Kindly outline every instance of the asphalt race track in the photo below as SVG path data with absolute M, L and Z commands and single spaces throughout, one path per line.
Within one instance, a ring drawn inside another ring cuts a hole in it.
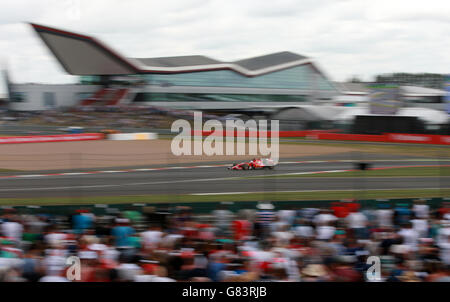
M 289 173 L 354 169 L 354 162 L 318 162 L 284 164 L 282 159 L 281 164 L 273 170 L 243 171 L 230 171 L 223 167 L 209 167 L 159 170 L 116 173 L 100 173 L 85 175 L 73 175 L 36 177 L 30 176 L 18 178 L 0 178 L 0 198 L 67 197 L 161 194 L 187 194 L 249 192 L 329 190 L 380 189 L 437 188 L 450 188 L 450 177 L 396 177 L 352 178 L 313 178 L 309 177 L 297 178 L 275 178 L 241 179 L 247 176 L 284 174 Z M 436 165 L 440 163 L 433 160 L 410 160 L 402 161 L 397 158 L 392 160 L 384 159 L 372 162 L 373 167 L 405 166 L 422 165 Z M 450 164 L 449 160 L 442 164 Z

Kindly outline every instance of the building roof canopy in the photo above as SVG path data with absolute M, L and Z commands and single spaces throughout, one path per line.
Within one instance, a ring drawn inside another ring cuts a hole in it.
M 147 66 L 160 67 L 176 67 L 191 66 L 206 65 L 217 64 L 221 64 L 222 62 L 215 60 L 205 56 L 197 55 L 192 55 L 190 56 L 180 56 L 168 57 L 146 58 L 138 58 L 134 59 L 137 60 L 143 64 Z
M 248 77 L 257 76 L 268 73 L 305 64 L 313 64 L 307 57 L 290 52 L 281 52 L 230 62 L 224 62 L 200 55 L 169 57 L 147 58 L 127 58 L 107 46 L 95 38 L 84 35 L 35 24 L 30 24 L 33 28 L 69 74 L 78 75 L 108 75 L 150 73 L 177 73 L 229 69 Z

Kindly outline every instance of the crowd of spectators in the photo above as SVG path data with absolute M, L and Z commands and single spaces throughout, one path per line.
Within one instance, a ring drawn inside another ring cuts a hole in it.
M 87 210 L 79 210 L 69 215 L 60 215 L 20 213 L 12 209 L 4 209 L 0 219 L 0 281 L 35 282 L 69 281 L 68 276 L 71 265 L 67 260 L 71 255 L 80 261 L 80 276 L 73 281 L 102 282 L 252 281 L 298 281 L 315 282 L 340 281 L 348 282 L 371 281 L 403 282 L 426 281 L 450 281 L 450 205 L 446 201 L 438 209 L 431 209 L 426 202 L 419 200 L 412 205 L 380 203 L 376 208 L 362 208 L 359 203 L 352 201 L 339 202 L 325 208 L 298 208 L 262 202 L 254 209 L 242 209 L 234 213 L 224 204 L 208 215 L 200 217 L 188 207 L 157 209 L 153 207 L 132 208 L 114 213 L 95 214 Z M 368 269 L 373 265 L 366 260 L 371 256 L 378 256 L 381 272 L 368 276 Z
M 113 128 L 134 128 L 138 129 L 159 128 L 170 128 L 173 121 L 180 119 L 193 120 L 193 111 L 151 106 L 140 106 L 135 105 L 131 106 L 82 106 L 66 108 L 61 108 L 36 112 L 17 112 L 0 114 L 3 123 L 16 125 L 18 124 L 40 126 L 53 126 L 62 127 L 77 126 L 90 128 L 103 127 L 108 129 Z M 224 120 L 223 117 L 210 114 L 204 114 L 204 118 L 213 119 Z M 11 120 L 5 120 L 6 117 Z
M 148 107 L 123 107 L 85 107 L 64 108 L 31 113 L 32 112 L 14 112 L 14 121 L 8 122 L 11 124 L 19 124 L 39 126 L 49 126 L 66 127 L 71 126 L 116 128 L 120 127 L 143 128 L 163 128 L 170 124 L 170 116 L 164 111 Z

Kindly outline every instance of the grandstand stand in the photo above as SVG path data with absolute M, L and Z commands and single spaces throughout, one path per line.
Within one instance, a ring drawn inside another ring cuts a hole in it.
M 121 100 L 127 95 L 128 89 L 122 88 L 118 89 L 114 88 L 103 88 L 98 90 L 94 95 L 86 99 L 81 102 L 81 106 L 99 105 L 108 106 L 113 106 L 118 105 Z

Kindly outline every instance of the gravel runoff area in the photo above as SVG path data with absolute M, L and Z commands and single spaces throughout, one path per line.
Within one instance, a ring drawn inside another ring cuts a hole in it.
M 176 156 L 171 153 L 171 140 L 164 140 L 132 141 L 111 141 L 107 140 L 91 141 L 65 142 L 17 144 L 6 144 L 0 145 L 0 168 L 5 169 L 27 171 L 70 169 L 78 169 L 133 166 L 166 165 L 206 162 L 228 161 L 232 162 L 251 159 L 252 155 L 234 156 Z M 310 145 L 280 144 L 280 159 L 287 158 L 323 155 L 349 152 L 353 150 L 351 146 L 346 147 L 325 145 L 325 146 Z

